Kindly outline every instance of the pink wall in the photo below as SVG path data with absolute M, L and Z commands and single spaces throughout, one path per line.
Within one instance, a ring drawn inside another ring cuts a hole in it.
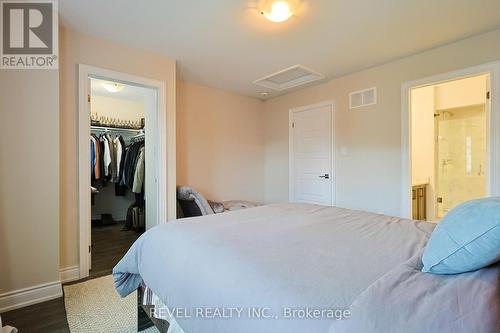
M 193 186 L 209 199 L 219 200 L 243 199 L 264 202 L 264 116 L 262 102 L 256 99 L 187 82 L 177 82 L 177 184 Z

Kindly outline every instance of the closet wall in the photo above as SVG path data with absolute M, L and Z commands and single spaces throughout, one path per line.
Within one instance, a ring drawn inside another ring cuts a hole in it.
M 122 120 L 126 120 L 135 121 L 139 118 L 144 118 L 144 101 L 110 97 L 111 96 L 106 96 L 93 94 L 91 97 L 91 108 L 93 113 L 96 113 L 100 116 L 102 116 L 114 118 L 118 118 Z

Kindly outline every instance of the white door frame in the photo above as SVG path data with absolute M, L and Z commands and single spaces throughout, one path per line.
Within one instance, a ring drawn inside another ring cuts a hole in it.
M 493 62 L 485 64 L 454 71 L 403 83 L 401 91 L 402 109 L 401 121 L 402 127 L 401 141 L 402 161 L 401 196 L 401 217 L 406 218 L 411 218 L 411 213 L 412 193 L 411 186 L 412 182 L 411 165 L 411 136 L 410 97 L 411 89 L 469 77 L 477 76 L 483 74 L 489 74 L 490 80 L 490 96 L 487 119 L 488 119 L 488 131 L 487 135 L 488 139 L 487 168 L 487 193 L 491 196 L 496 196 L 500 195 L 500 107 L 500 62 Z
M 171 195 L 167 191 L 167 141 L 171 136 L 167 124 L 166 83 L 125 73 L 100 68 L 79 63 L 78 68 L 78 182 L 78 214 L 79 236 L 79 274 L 81 279 L 89 276 L 89 268 L 88 255 L 90 243 L 88 229 L 91 222 L 91 197 L 90 188 L 91 182 L 90 167 L 90 150 L 89 143 L 90 123 L 88 98 L 90 92 L 89 78 L 100 78 L 154 89 L 157 93 L 157 104 L 158 158 L 158 194 L 157 213 L 158 221 L 167 222 L 167 212 L 174 208 L 170 207 L 170 200 L 166 198 Z
M 336 194 L 336 148 L 335 111 L 335 102 L 331 100 L 321 102 L 309 105 L 293 108 L 289 110 L 289 181 L 289 202 L 293 202 L 295 197 L 294 180 L 294 146 L 293 144 L 294 138 L 292 125 L 295 113 L 309 110 L 321 107 L 330 106 L 331 114 L 331 129 L 332 133 L 331 138 L 332 142 L 331 163 L 331 206 L 335 206 L 337 201 Z

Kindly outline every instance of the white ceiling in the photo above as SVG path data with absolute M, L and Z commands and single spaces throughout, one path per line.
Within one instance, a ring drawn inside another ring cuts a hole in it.
M 123 89 L 119 91 L 115 92 L 110 92 L 104 88 L 103 83 L 111 81 L 109 81 L 93 78 L 91 80 L 91 93 L 94 95 L 104 96 L 135 101 L 144 102 L 147 97 L 151 95 L 150 89 L 143 87 L 119 83 L 123 85 Z
M 293 65 L 300 64 L 326 75 L 326 80 L 383 63 L 470 36 L 495 29 L 500 27 L 500 0 L 303 0 L 297 16 L 284 23 L 270 23 L 257 12 L 256 1 L 236 0 L 151 0 L 147 1 L 127 0 L 61 0 L 59 4 L 62 23 L 78 31 L 160 53 L 177 60 L 179 73 L 181 79 L 257 97 L 265 88 L 256 87 L 252 82 L 257 79 Z M 276 96 L 277 92 L 271 92 L 269 97 Z

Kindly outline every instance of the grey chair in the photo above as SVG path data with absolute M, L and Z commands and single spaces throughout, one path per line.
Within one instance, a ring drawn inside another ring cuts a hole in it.
M 187 186 L 177 186 L 177 218 L 190 217 L 208 215 L 224 212 L 224 207 L 222 203 L 215 202 L 206 200 L 203 195 L 192 188 Z

